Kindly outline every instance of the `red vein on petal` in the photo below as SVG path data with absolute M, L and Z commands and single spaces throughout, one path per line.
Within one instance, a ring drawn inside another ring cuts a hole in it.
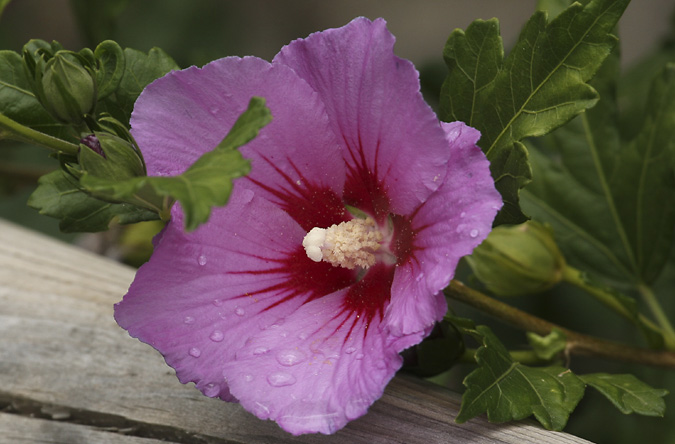
M 290 189 L 272 187 L 250 176 L 246 176 L 248 180 L 269 193 L 277 199 L 276 204 L 287 213 L 307 232 L 315 227 L 325 228 L 349 220 L 349 216 L 345 209 L 342 199 L 336 192 L 328 188 L 315 185 L 304 177 L 294 163 L 289 158 L 287 160 L 300 179 L 295 180 L 266 157 L 261 155 L 261 159 L 268 163 L 283 179 L 290 187 Z

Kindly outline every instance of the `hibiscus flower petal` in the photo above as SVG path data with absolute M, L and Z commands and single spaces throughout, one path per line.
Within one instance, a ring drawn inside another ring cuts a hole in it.
M 334 131 L 342 142 L 348 177 L 345 193 L 349 203 L 374 214 L 382 210 L 399 214 L 408 214 L 438 188 L 446 172 L 447 146 L 436 116 L 421 97 L 418 74 L 411 62 L 396 57 L 393 52 L 395 38 L 386 28 L 386 23 L 381 18 L 372 22 L 365 18 L 358 18 L 342 28 L 326 30 L 295 41 L 283 48 L 273 61 L 275 65 L 283 64 L 290 67 L 316 90 L 324 103 Z
M 320 432 L 326 434 L 334 433 L 348 422 L 366 413 L 369 406 L 382 395 L 385 386 L 401 366 L 400 345 L 379 328 L 379 321 L 368 324 L 365 318 L 357 318 L 351 311 L 345 311 L 343 301 L 345 292 L 341 291 L 305 304 L 279 324 L 252 336 L 237 353 L 236 359 L 227 363 L 225 369 L 232 392 L 247 409 L 263 419 L 272 419 L 289 432 L 295 434 Z M 422 336 L 415 338 L 418 343 Z
M 248 189 L 236 187 L 228 206 L 214 211 L 212 222 L 189 234 L 182 232 L 181 211 L 176 211 L 173 219 L 163 232 L 150 261 L 141 267 L 127 295 L 115 308 L 115 319 L 130 334 L 160 351 L 183 383 L 192 382 L 206 395 L 240 403 L 259 417 L 276 420 L 285 430 L 295 434 L 313 432 L 332 433 L 351 420 L 365 413 L 401 365 L 400 350 L 422 339 L 421 333 L 403 342 L 380 331 L 379 320 L 357 315 L 344 300 L 355 279 L 353 272 L 323 264 L 315 264 L 305 257 L 296 255 L 304 232 L 286 213 Z M 288 260 L 307 261 L 306 266 L 324 267 L 329 274 L 310 273 L 293 276 L 293 269 L 278 266 Z M 275 230 L 267 229 L 274 220 Z M 304 285 L 304 278 L 312 280 Z
M 252 170 L 247 179 L 248 187 L 255 189 L 290 212 L 300 222 L 309 212 L 302 209 L 314 209 L 316 202 L 324 202 L 333 217 L 341 221 L 342 208 L 336 209 L 345 179 L 345 170 L 337 140 L 331 129 L 320 97 L 290 69 L 284 66 L 274 66 L 263 60 L 252 57 L 241 58 L 229 57 L 214 61 L 201 68 L 192 67 L 185 70 L 172 72 L 149 85 L 143 92 L 136 103 L 131 121 L 133 135 L 142 148 L 150 175 L 171 175 L 181 173 L 203 153 L 212 149 L 220 142 L 246 107 L 252 95 L 265 98 L 273 116 L 272 122 L 262 129 L 258 137 L 240 149 L 243 155 L 252 160 Z M 319 208 L 314 213 L 321 213 L 324 208 Z
M 460 122 L 442 123 L 451 151 L 446 179 L 438 190 L 412 214 L 410 224 L 414 237 L 411 241 L 409 260 L 397 267 L 392 286 L 391 302 L 385 316 L 385 321 L 393 334 L 408 334 L 430 326 L 435 321 L 441 319 L 447 308 L 441 290 L 446 287 L 452 278 L 459 259 L 468 254 L 487 237 L 493 220 L 502 203 L 499 193 L 495 190 L 489 167 L 489 162 L 476 144 L 480 136 L 478 131 Z
M 174 219 L 165 228 L 149 262 L 142 266 L 123 301 L 115 305 L 115 317 L 120 326 L 128 330 L 129 334 L 151 345 L 163 354 L 168 364 L 174 368 L 181 383 L 192 381 L 208 396 L 219 396 L 226 400 L 232 400 L 222 373 L 222 365 L 234 357 L 235 351 L 243 345 L 251 330 L 258 330 L 277 321 L 277 317 L 291 312 L 304 301 L 302 297 L 292 298 L 272 315 L 263 309 L 287 289 L 285 276 L 279 273 L 255 274 L 250 271 L 268 270 L 275 267 L 295 249 L 304 232 L 285 212 L 246 189 L 236 189 L 227 208 L 215 210 L 211 218 L 219 222 L 203 226 L 191 234 L 184 233 L 180 214 L 174 213 Z M 271 219 L 277 230 L 268 230 Z

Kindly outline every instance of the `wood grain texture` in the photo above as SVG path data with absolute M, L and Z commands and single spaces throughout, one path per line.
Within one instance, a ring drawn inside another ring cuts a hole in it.
M 388 386 L 383 397 L 372 406 L 368 414 L 331 436 L 313 435 L 294 437 L 284 432 L 273 422 L 259 420 L 238 405 L 204 397 L 190 385 L 182 385 L 157 352 L 129 336 L 115 324 L 112 315 L 113 304 L 120 300 L 134 276 L 133 269 L 0 220 L 0 412 L 0 443 L 40 442 L 77 444 L 94 442 L 153 443 L 156 439 L 180 443 L 517 443 L 589 443 L 571 435 L 546 431 L 531 422 L 521 422 L 502 425 L 492 424 L 482 417 L 461 425 L 453 423 L 460 404 L 459 395 L 427 382 L 407 376 L 397 376 Z

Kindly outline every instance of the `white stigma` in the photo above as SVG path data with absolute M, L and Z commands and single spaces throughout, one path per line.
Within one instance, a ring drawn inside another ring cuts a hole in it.
M 375 253 L 380 247 L 380 242 L 383 236 L 377 228 L 374 220 L 369 217 L 365 219 L 355 219 L 335 225 L 335 224 L 325 229 L 317 227 L 311 229 L 304 238 L 302 243 L 308 257 L 317 263 L 323 260 L 335 266 L 351 269 L 358 267 L 367 268 L 375 264 L 376 260 Z

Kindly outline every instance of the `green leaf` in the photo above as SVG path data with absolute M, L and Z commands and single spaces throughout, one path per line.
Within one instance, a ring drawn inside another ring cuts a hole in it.
M 64 126 L 54 120 L 41 105 L 33 93 L 30 81 L 24 69 L 22 57 L 16 52 L 4 50 L 0 52 L 0 113 L 21 124 L 50 135 L 61 138 L 66 138 L 67 131 Z
M 596 389 L 615 405 L 615 407 L 625 414 L 637 413 L 642 415 L 663 417 L 664 415 L 666 406 L 663 397 L 669 393 L 664 389 L 656 389 L 651 387 L 630 374 L 623 374 L 615 375 L 603 373 L 581 375 L 580 377 L 585 383 Z
M 125 70 L 117 90 L 99 103 L 98 111 L 106 111 L 122 122 L 128 124 L 134 103 L 142 91 L 149 83 L 173 70 L 180 69 L 174 60 L 160 48 L 152 48 L 147 54 L 134 49 L 126 48 L 124 52 L 125 60 Z
M 114 220 L 122 224 L 158 219 L 157 213 L 127 204 L 114 204 L 96 199 L 81 190 L 78 185 L 77 180 L 62 170 L 57 170 L 43 176 L 39 179 L 38 186 L 28 200 L 28 205 L 38 210 L 40 214 L 53 217 L 60 220 L 59 226 L 62 232 L 95 232 L 108 230 L 110 223 Z
M 546 336 L 541 336 L 531 332 L 527 332 L 526 335 L 529 343 L 538 358 L 547 361 L 549 361 L 565 349 L 567 342 L 566 336 L 560 329 L 555 329 Z
M 547 24 L 545 12 L 538 11 L 529 20 L 508 57 L 503 61 L 503 49 L 496 20 L 473 22 L 466 31 L 456 30 L 451 34 L 444 50 L 444 57 L 450 71 L 444 85 L 441 97 L 441 116 L 444 121 L 460 120 L 480 130 L 482 134 L 479 144 L 491 162 L 491 171 L 505 203 L 504 209 L 498 217 L 498 223 L 517 223 L 526 220 L 519 206 L 518 190 L 531 180 L 526 149 L 518 142 L 528 137 L 541 136 L 564 124 L 573 117 L 596 103 L 598 94 L 587 84 L 618 40 L 611 33 L 630 0 L 594 0 L 583 6 L 576 2 Z
M 94 54 L 97 64 L 97 70 L 96 72 L 98 92 L 98 99 L 101 100 L 116 91 L 119 86 L 125 72 L 126 60 L 124 53 L 120 46 L 115 41 L 107 40 L 100 43 L 96 48 Z
M 584 394 L 585 385 L 578 377 L 565 368 L 557 366 L 538 368 L 529 367 L 514 361 L 505 348 L 487 326 L 478 326 L 476 332 L 483 344 L 476 353 L 478 368 L 465 378 L 464 383 L 467 389 L 463 396 L 462 403 L 456 421 L 462 423 L 486 411 L 490 422 L 503 422 L 522 419 L 532 415 L 547 429 L 560 430 L 564 427 L 570 414 Z
M 221 206 L 226 204 L 232 189 L 232 180 L 248 173 L 250 165 L 236 149 L 253 139 L 258 133 L 272 118 L 266 105 L 264 99 L 253 97 L 248 108 L 239 118 L 223 141 L 212 151 L 205 153 L 181 175 L 169 177 L 138 177 L 121 181 L 85 173 L 80 180 L 81 185 L 94 196 L 115 202 L 128 202 L 157 212 L 164 218 L 168 218 L 168 211 L 175 200 L 179 201 L 185 216 L 185 225 L 187 230 L 193 230 L 209 219 L 212 206 Z
M 619 134 L 615 90 L 617 65 L 612 61 L 593 82 L 603 94 L 599 105 L 539 142 L 542 151 L 535 150 L 531 153 L 536 180 L 523 194 L 523 208 L 539 220 L 550 223 L 569 263 L 610 280 L 631 285 L 652 283 L 661 272 L 672 247 L 675 222 L 675 180 L 672 167 L 675 160 L 675 64 L 668 65 L 656 79 L 648 98 L 642 128 L 632 141 L 621 141 Z

